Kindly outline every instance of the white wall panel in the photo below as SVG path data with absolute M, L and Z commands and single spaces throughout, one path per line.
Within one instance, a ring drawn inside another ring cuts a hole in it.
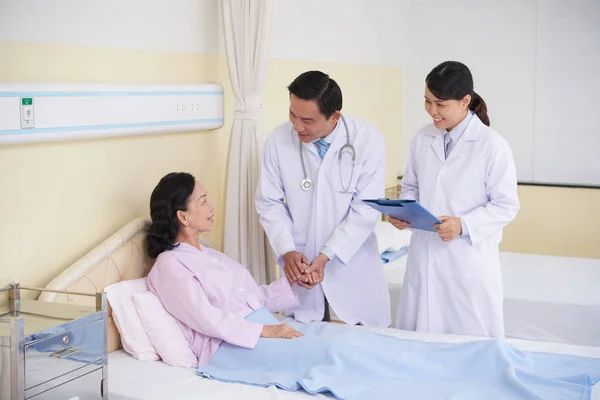
M 98 85 L 76 84 L 28 84 L 0 83 L 0 144 L 72 139 L 167 132 L 215 129 L 222 127 L 224 122 L 223 105 L 223 88 L 217 84 L 175 85 Z M 21 98 L 33 98 L 35 128 L 21 129 Z

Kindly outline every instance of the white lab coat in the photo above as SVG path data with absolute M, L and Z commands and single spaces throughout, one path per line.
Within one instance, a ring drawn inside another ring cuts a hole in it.
M 481 335 L 491 337 L 504 337 L 503 308 L 503 292 L 498 250 L 503 227 L 513 220 L 519 209 L 515 163 L 509 145 L 500 135 L 484 125 L 475 114 L 447 158 L 445 160 L 442 132 L 431 124 L 422 128 L 412 142 L 408 165 L 402 183 L 401 198 L 417 200 L 436 216 L 447 215 L 461 218 L 468 235 L 462 235 L 448 242 L 443 242 L 437 233 L 417 230 L 412 235 L 404 280 L 397 315 L 396 327 L 400 329 L 442 333 Z
M 311 191 L 303 191 L 300 183 L 304 179 L 299 150 L 299 140 L 290 122 L 283 123 L 271 133 L 265 142 L 261 173 L 256 195 L 256 207 L 262 225 L 276 254 L 280 257 L 279 265 L 283 265 L 281 257 L 285 252 L 295 249 L 305 254 L 310 263 L 326 245 L 337 255 L 325 265 L 325 275 L 322 284 L 310 290 L 293 286 L 300 299 L 300 306 L 285 312 L 302 322 L 320 321 L 324 314 L 324 292 L 337 317 L 349 324 L 361 323 L 367 326 L 389 326 L 391 322 L 390 300 L 375 236 L 372 231 L 381 214 L 362 202 L 362 199 L 383 197 L 385 190 L 385 147 L 383 135 L 371 125 L 358 119 L 345 116 L 350 132 L 350 141 L 356 149 L 356 158 L 351 179 L 352 160 L 350 154 L 345 154 L 341 166 L 337 155 L 346 142 L 346 131 L 341 120 L 337 123 L 335 137 L 322 161 L 319 157 L 313 143 L 302 144 L 307 174 L 314 184 Z M 341 167 L 346 185 L 350 182 L 350 193 L 343 192 L 340 174 Z

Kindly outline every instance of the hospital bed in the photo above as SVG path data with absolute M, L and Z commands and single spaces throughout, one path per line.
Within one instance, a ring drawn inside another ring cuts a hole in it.
M 237 384 L 229 384 L 203 378 L 197 375 L 195 370 L 169 366 L 159 361 L 139 361 L 120 349 L 120 340 L 118 332 L 111 317 L 109 307 L 109 328 L 108 392 L 111 400 L 132 399 L 144 400 L 149 399 L 218 399 L 222 400 L 246 398 L 250 400 L 328 398 L 322 395 L 311 396 L 303 392 L 290 393 L 278 390 L 273 387 L 263 388 Z M 135 279 L 146 275 L 152 266 L 152 260 L 147 257 L 145 251 L 145 232 L 149 222 L 141 217 L 129 223 L 51 281 L 46 288 L 79 292 L 93 292 L 102 291 L 106 286 L 122 280 Z M 600 348 L 514 339 L 507 341 L 521 350 L 569 354 L 600 358 Z M 351 329 L 367 329 L 396 337 L 427 341 L 459 343 L 479 339 L 475 337 L 418 333 L 385 328 L 378 329 L 355 327 L 347 327 Z M 88 305 L 89 300 L 82 296 L 51 293 L 43 293 L 38 300 Z M 89 389 L 82 387 L 77 394 L 80 399 L 97 398 L 89 395 Z M 600 390 L 594 390 L 592 398 L 600 400 Z M 63 398 L 71 398 L 73 393 L 65 393 Z
M 504 315 L 506 336 L 512 338 L 581 345 L 600 346 L 600 259 L 595 259 L 501 252 L 500 259 L 504 290 Z M 408 256 L 408 252 L 398 258 L 383 265 L 391 297 L 392 319 L 394 324 Z

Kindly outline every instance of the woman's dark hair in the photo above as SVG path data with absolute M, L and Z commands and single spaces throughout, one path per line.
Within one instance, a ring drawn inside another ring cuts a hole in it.
M 474 87 L 472 75 L 467 66 L 459 62 L 453 61 L 446 61 L 435 67 L 426 77 L 426 84 L 432 94 L 441 100 L 461 100 L 467 95 L 471 95 L 471 100 L 469 104 L 469 109 L 474 112 L 485 125 L 490 126 L 490 121 L 487 112 L 487 107 L 485 101 L 474 91 Z
M 320 71 L 308 71 L 298 76 L 288 87 L 289 93 L 303 100 L 315 100 L 321 113 L 328 119 L 337 111 L 341 111 L 342 107 L 342 93 L 340 88 L 337 83 L 326 74 Z
M 187 211 L 188 200 L 193 192 L 195 184 L 195 177 L 188 173 L 178 172 L 180 173 L 170 173 L 163 177 L 153 191 L 150 200 L 150 214 L 152 222 L 147 237 L 148 254 L 151 258 L 155 258 L 161 253 L 167 250 L 171 250 L 175 247 L 174 242 L 179 230 L 179 223 L 177 215 L 177 211 Z

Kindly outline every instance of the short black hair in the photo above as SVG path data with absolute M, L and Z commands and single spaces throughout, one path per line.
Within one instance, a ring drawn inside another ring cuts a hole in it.
M 336 82 L 326 74 L 320 71 L 309 71 L 301 74 L 288 86 L 289 94 L 304 100 L 315 100 L 321 113 L 328 119 L 337 111 L 341 111 L 342 107 L 342 93 L 340 88 Z

